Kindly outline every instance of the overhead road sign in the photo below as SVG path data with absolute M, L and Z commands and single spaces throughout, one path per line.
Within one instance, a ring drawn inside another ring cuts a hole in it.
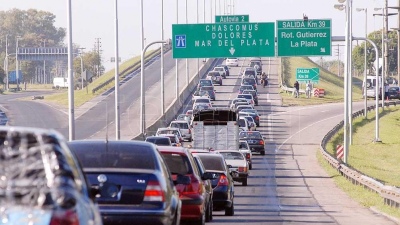
M 297 68 L 296 71 L 296 80 L 300 82 L 306 82 L 310 81 L 313 83 L 317 83 L 319 82 L 320 74 L 320 69 L 318 68 Z
M 215 18 L 215 23 L 238 23 L 249 22 L 249 15 L 216 15 Z
M 272 21 L 268 23 L 232 23 L 210 24 L 176 24 L 172 25 L 173 54 L 173 58 L 210 58 L 233 57 L 275 57 L 275 25 Z
M 283 57 L 304 56 L 327 56 L 331 55 L 331 19 L 325 19 L 323 20 L 287 20 L 277 21 L 277 56 Z
M 49 61 L 66 61 L 68 58 L 68 49 L 65 47 L 25 47 L 23 48 L 18 48 L 18 60 L 23 61 L 40 61 L 44 60 Z M 78 54 L 77 50 L 72 54 Z

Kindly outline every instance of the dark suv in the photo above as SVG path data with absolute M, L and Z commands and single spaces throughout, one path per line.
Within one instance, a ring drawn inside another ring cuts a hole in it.
M 265 144 L 264 139 L 260 132 L 258 131 L 243 131 L 239 133 L 239 139 L 242 140 L 246 141 L 248 143 L 251 150 L 253 153 L 253 151 L 258 152 L 262 155 L 265 155 Z
M 67 143 L 77 156 L 92 187 L 98 189 L 99 194 L 97 200 L 99 204 L 101 215 L 105 224 L 132 224 L 133 220 L 135 224 L 148 225 L 178 225 L 180 220 L 181 204 L 178 193 L 174 186 L 174 182 L 179 183 L 186 183 L 188 179 L 183 176 L 178 176 L 173 180 L 164 160 L 154 144 L 141 141 L 120 141 L 98 140 L 81 140 Z
M 2 207 L 2 222 L 6 224 L 38 224 L 45 225 L 62 224 L 101 225 L 102 223 L 98 207 L 93 202 L 95 191 L 88 186 L 86 179 L 77 160 L 67 145 L 65 140 L 59 133 L 49 130 L 34 128 L 15 127 L 3 126 L 0 130 L 0 176 L 2 177 L 0 193 L 0 203 Z

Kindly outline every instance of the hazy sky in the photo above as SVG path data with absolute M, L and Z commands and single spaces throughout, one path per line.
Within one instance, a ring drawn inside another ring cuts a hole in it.
M 188 23 L 197 23 L 196 3 L 199 2 L 199 22 L 203 23 L 203 3 L 206 2 L 206 23 L 210 23 L 211 17 L 215 15 L 214 8 L 216 2 L 217 14 L 224 14 L 223 5 L 234 2 L 234 7 L 229 7 L 229 10 L 234 9 L 235 14 L 249 14 L 251 22 L 273 22 L 286 19 L 301 19 L 303 14 L 307 14 L 310 19 L 332 19 L 332 32 L 334 36 L 344 36 L 344 30 L 345 12 L 334 9 L 333 5 L 338 4 L 338 0 L 188 0 Z M 107 62 L 114 54 L 114 0 L 72 0 L 73 42 L 88 50 L 94 48 L 95 38 L 100 38 L 103 52 L 103 59 L 107 69 L 112 68 L 112 64 Z M 119 16 L 119 44 L 120 56 L 123 61 L 133 56 L 140 54 L 140 0 L 118 0 Z M 56 27 L 67 27 L 67 0 L 3 0 L 0 6 L 0 10 L 8 10 L 13 8 L 26 9 L 33 8 L 51 12 L 56 15 Z M 144 30 L 147 43 L 161 39 L 161 0 L 144 0 Z M 368 31 L 379 30 L 382 26 L 382 17 L 372 17 L 374 7 L 382 7 L 384 0 L 353 0 L 353 7 L 368 7 Z M 164 0 L 164 22 L 165 38 L 171 38 L 171 24 L 176 23 L 176 0 Z M 354 11 L 353 16 L 354 20 L 353 29 L 354 36 L 364 36 L 364 29 L 365 13 Z M 185 23 L 185 0 L 179 0 L 179 23 Z M 397 15 L 389 18 L 389 28 L 397 27 Z M 389 6 L 397 6 L 398 0 L 389 0 Z M 214 10 L 211 15 L 211 5 Z

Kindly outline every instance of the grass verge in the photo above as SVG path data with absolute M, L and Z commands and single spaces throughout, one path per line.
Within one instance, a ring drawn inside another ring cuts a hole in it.
M 305 105 L 312 105 L 329 103 L 338 102 L 342 102 L 344 98 L 344 94 L 343 89 L 344 88 L 343 77 L 339 77 L 320 67 L 315 63 L 308 58 L 282 58 L 282 69 L 283 77 L 282 75 L 283 83 L 289 87 L 293 87 L 293 85 L 296 80 L 296 68 L 320 68 L 320 79 L 319 83 L 314 85 L 314 87 L 319 88 L 323 88 L 325 91 L 325 97 L 321 98 L 312 97 L 308 100 L 304 94 L 300 94 L 300 98 L 294 98 L 291 93 L 286 93 L 283 91 L 280 93 L 282 97 L 282 103 L 284 106 Z M 357 101 L 362 99 L 362 94 L 361 89 L 359 85 L 353 85 L 353 100 Z M 300 89 L 305 89 L 305 84 L 300 84 Z M 354 77 L 353 81 L 357 81 L 356 84 L 360 80 Z

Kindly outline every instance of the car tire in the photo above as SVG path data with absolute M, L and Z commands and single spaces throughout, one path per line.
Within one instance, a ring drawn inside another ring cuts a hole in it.
M 249 170 L 252 170 L 252 164 L 250 162 L 249 166 Z
M 260 152 L 261 155 L 265 155 L 265 150 L 264 150 Z
M 233 201 L 231 207 L 225 208 L 225 216 L 234 216 L 234 204 Z
M 242 186 L 247 186 L 247 178 L 246 178 L 242 180 Z

